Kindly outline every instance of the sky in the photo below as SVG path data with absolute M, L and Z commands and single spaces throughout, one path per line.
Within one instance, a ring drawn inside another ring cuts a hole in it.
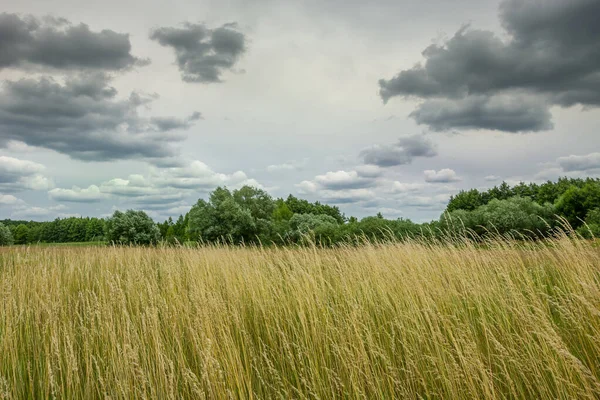
M 68 0 L 0 1 L 0 218 L 44 220 L 70 216 L 108 216 L 118 209 L 142 209 L 157 221 L 183 214 L 218 185 L 234 189 L 248 184 L 262 188 L 275 197 L 295 196 L 339 206 L 346 216 L 362 217 L 380 212 L 387 218 L 409 218 L 417 222 L 438 219 L 450 196 L 465 188 L 487 189 L 500 183 L 539 182 L 565 177 L 600 177 L 600 23 L 600 0 L 426 0 L 330 1 L 218 0 L 175 0 L 169 4 L 155 0 L 107 0 L 100 2 Z

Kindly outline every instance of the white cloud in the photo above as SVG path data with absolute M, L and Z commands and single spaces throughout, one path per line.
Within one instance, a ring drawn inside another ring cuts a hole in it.
M 493 175 L 489 175 L 485 177 L 484 176 L 484 180 L 490 182 L 492 182 L 497 181 L 501 179 L 499 176 Z
M 388 184 L 386 191 L 389 193 L 400 193 L 415 192 L 423 190 L 427 185 L 420 183 L 405 183 L 397 181 L 393 181 L 389 186 Z
M 422 208 L 443 208 L 449 200 L 450 194 L 440 194 L 432 196 L 411 195 L 407 196 L 399 200 L 400 204 L 404 206 L 410 206 Z
M 309 181 L 305 180 L 300 183 L 295 185 L 298 189 L 299 193 L 303 194 L 314 193 L 318 190 L 318 185 L 311 181 Z
M 49 191 L 48 193 L 51 199 L 57 201 L 89 203 L 98 202 L 106 198 L 106 194 L 102 193 L 97 185 L 91 185 L 87 188 L 81 188 L 77 186 L 73 186 L 72 189 L 68 189 L 56 188 Z
M 15 206 L 24 205 L 25 203 L 24 201 L 12 195 L 5 195 L 0 193 L 0 205 L 4 205 Z
M 455 182 L 460 180 L 455 171 L 451 169 L 446 168 L 438 171 L 432 170 L 424 170 L 425 181 L 431 183 L 444 183 Z
M 288 171 L 297 171 L 301 170 L 305 167 L 309 160 L 308 158 L 305 158 L 299 161 L 295 160 L 290 161 L 280 164 L 275 164 L 267 166 L 266 170 L 271 173 L 274 173 Z
M 376 195 L 374 191 L 369 189 L 360 188 L 358 189 L 330 190 L 324 190 L 320 192 L 320 198 L 327 202 L 334 204 L 341 204 L 362 202 L 372 200 L 376 198 Z
M 46 219 L 50 217 L 57 216 L 63 216 L 69 214 L 57 214 L 58 211 L 62 211 L 68 209 L 63 205 L 56 205 L 58 206 L 48 207 L 28 206 L 20 208 L 13 212 L 11 216 L 13 218 L 19 219 L 20 218 L 42 218 Z
M 42 174 L 46 168 L 44 165 L 30 161 L 4 156 L 0 156 L 0 188 L 9 191 L 38 190 L 46 190 L 52 186 L 51 181 Z
M 316 184 L 325 189 L 335 190 L 338 189 L 353 189 L 369 187 L 375 184 L 375 180 L 359 176 L 358 172 L 353 170 L 348 172 L 346 171 L 340 170 L 335 172 L 331 171 L 323 175 L 317 175 L 314 180 Z
M 226 186 L 239 187 L 248 184 L 248 185 L 261 186 L 256 180 L 249 179 L 243 171 L 237 171 L 232 174 L 228 174 L 218 173 L 214 171 L 207 165 L 201 161 L 195 160 L 182 167 L 166 168 L 154 171 L 150 179 L 155 186 L 162 187 L 167 187 L 179 189 L 193 189 L 197 191 L 204 191 L 211 190 L 219 186 Z
M 98 202 L 108 198 L 119 198 L 132 207 L 148 210 L 166 210 L 180 207 L 200 192 L 207 192 L 219 186 L 227 186 L 234 189 L 246 185 L 262 188 L 261 184 L 255 180 L 250 178 L 242 171 L 238 171 L 231 174 L 223 174 L 215 172 L 205 164 L 199 161 L 187 162 L 181 167 L 171 167 L 159 169 L 152 169 L 148 176 L 133 173 L 126 178 L 114 178 L 97 185 L 91 185 L 87 188 L 82 188 L 75 186 L 70 189 L 57 188 L 49 191 L 49 197 L 56 201 L 88 203 Z
M 557 162 L 563 170 L 567 172 L 576 171 L 586 171 L 596 169 L 600 169 L 600 152 L 596 152 L 585 155 L 572 155 L 558 158 Z

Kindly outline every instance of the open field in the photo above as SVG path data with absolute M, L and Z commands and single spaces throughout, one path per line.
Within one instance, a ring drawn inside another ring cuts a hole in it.
M 0 398 L 275 398 L 446 398 L 450 399 L 541 398 L 590 399 L 600 397 L 600 250 L 587 242 L 563 238 L 541 245 L 494 241 L 484 249 L 464 243 L 432 245 L 413 242 L 332 249 L 272 249 L 213 247 L 200 249 L 83 247 L 79 248 L 14 247 L 0 251 Z

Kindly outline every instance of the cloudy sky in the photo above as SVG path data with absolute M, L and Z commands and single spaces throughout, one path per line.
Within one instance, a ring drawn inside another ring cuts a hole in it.
M 330 1 L 218 0 L 177 0 L 171 3 L 152 0 L 85 2 L 73 0 L 0 0 L 0 209 L 0 218 L 45 220 L 67 215 L 108 216 L 114 209 L 141 208 L 158 220 L 185 213 L 193 203 L 219 185 L 235 188 L 245 184 L 260 186 L 275 196 L 293 195 L 337 205 L 348 215 L 363 216 L 381 212 L 388 218 L 404 217 L 422 221 L 438 218 L 450 195 L 463 188 L 488 188 L 501 182 L 540 181 L 564 176 L 598 176 L 600 172 L 600 0 L 426 0 Z

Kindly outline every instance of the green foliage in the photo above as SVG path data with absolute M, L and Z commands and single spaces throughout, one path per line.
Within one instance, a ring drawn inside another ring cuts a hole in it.
M 143 211 L 128 210 L 125 212 L 115 211 L 112 217 L 107 222 L 107 239 L 111 242 L 121 244 L 134 244 L 141 245 L 154 244 L 160 240 L 160 231 L 151 218 Z
M 577 232 L 586 238 L 600 238 L 600 208 L 595 208 L 595 209 L 588 211 L 588 213 L 585 220 L 585 224 L 581 226 L 577 229 Z
M 19 224 L 15 229 L 13 234 L 14 238 L 14 243 L 17 244 L 28 244 L 29 228 L 24 224 Z
M 440 221 L 444 228 L 456 232 L 462 232 L 465 228 L 484 235 L 488 232 L 504 234 L 509 233 L 517 233 L 529 236 L 545 235 L 556 223 L 554 216 L 555 212 L 554 207 L 547 203 L 543 207 L 528 197 L 513 196 L 505 200 L 493 199 L 488 203 L 470 211 L 459 209 L 442 215 Z
M 286 202 L 282 199 L 277 199 L 275 203 L 275 208 L 272 216 L 274 221 L 289 221 L 294 214 L 289 207 Z
M 457 210 L 463 210 L 470 211 L 475 209 L 483 204 L 483 199 L 481 193 L 476 189 L 472 189 L 468 191 L 463 191 L 459 192 L 456 196 L 451 196 L 449 203 L 446 209 L 447 212 L 451 212 Z
M 4 224 L 14 230 L 20 225 L 25 225 L 28 229 L 26 239 L 21 238 L 22 244 L 31 243 L 72 243 L 79 242 L 100 241 L 104 239 L 104 219 L 89 218 L 70 217 L 62 219 L 58 218 L 53 221 L 42 222 L 30 221 L 21 221 L 3 220 Z
M 257 220 L 249 208 L 245 208 L 247 205 L 243 196 L 237 196 L 237 201 L 241 201 L 242 204 L 236 202 L 236 197 L 228 189 L 219 187 L 211 193 L 208 202 L 201 199 L 193 206 L 189 213 L 188 232 L 189 237 L 193 240 L 216 241 L 224 240 L 234 242 L 232 243 L 254 242 L 257 236 L 261 233 L 257 228 L 258 225 Z
M 333 240 L 337 231 L 338 223 L 334 217 L 323 214 L 294 214 L 289 222 L 291 231 L 289 237 L 294 241 L 299 242 L 310 237 L 325 241 L 325 242 Z
M 448 213 L 459 209 L 471 211 L 495 199 L 500 200 L 505 200 L 517 196 L 530 198 L 539 204 L 543 204 L 548 203 L 553 204 L 568 190 L 572 188 L 582 188 L 587 185 L 596 185 L 600 184 L 600 179 L 587 178 L 588 179 L 561 178 L 556 182 L 548 181 L 540 185 L 534 183 L 526 184 L 522 182 L 512 188 L 505 182 L 482 193 L 476 189 L 460 192 L 456 195 L 451 197 L 446 209 Z
M 589 212 L 600 207 L 600 182 L 589 182 L 581 187 L 572 186 L 565 191 L 556 202 L 556 209 L 558 213 L 566 218 L 573 228 L 577 228 L 581 226 L 586 218 Z
M 337 206 L 330 206 L 319 202 L 311 203 L 306 200 L 297 198 L 292 195 L 289 195 L 285 202 L 288 207 L 293 214 L 305 214 L 324 215 L 328 215 L 334 218 L 338 224 L 342 224 L 345 222 L 345 218 Z
M 300 243 L 309 238 L 322 245 L 352 242 L 357 238 L 364 237 L 374 240 L 422 236 L 428 238 L 442 235 L 443 231 L 462 232 L 466 227 L 480 235 L 488 232 L 515 233 L 532 236 L 549 234 L 556 225 L 556 214 L 564 217 L 584 237 L 600 236 L 600 224 L 597 211 L 600 207 L 600 180 L 560 178 L 557 182 L 547 182 L 540 185 L 520 183 L 512 187 L 505 182 L 484 192 L 473 189 L 461 192 L 451 198 L 445 212 L 438 221 L 420 224 L 404 219 L 388 220 L 381 213 L 359 220 L 354 217 L 346 218 L 337 207 L 296 198 L 292 195 L 275 200 L 264 190 L 248 186 L 233 191 L 219 187 L 210 194 L 208 200 L 200 199 L 187 214 L 179 216 L 175 222 L 170 216 L 165 222 L 154 224 L 146 214 L 129 210 L 125 213 L 117 212 L 119 223 L 115 222 L 114 216 L 108 221 L 96 218 L 67 218 L 46 222 L 4 220 L 16 243 L 75 243 L 106 240 L 122 243 L 150 244 L 161 240 L 171 244 L 195 241 L 286 245 L 292 243 Z
M 14 240 L 12 233 L 8 227 L 1 223 L 0 224 L 0 246 L 4 246 L 13 244 Z

